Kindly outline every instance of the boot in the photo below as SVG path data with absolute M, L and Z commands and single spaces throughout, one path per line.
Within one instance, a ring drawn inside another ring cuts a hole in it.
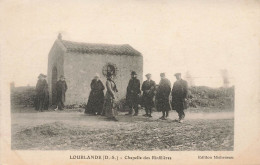
M 119 120 L 114 117 L 112 117 L 111 120 L 116 121 L 117 121 Z

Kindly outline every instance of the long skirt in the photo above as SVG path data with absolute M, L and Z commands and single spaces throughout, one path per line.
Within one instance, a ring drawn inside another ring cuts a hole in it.
M 46 93 L 40 92 L 42 93 L 38 93 L 36 96 L 35 105 L 35 110 L 47 110 L 48 108 L 48 106 L 47 105 L 49 100 L 48 95 L 44 94 Z
M 106 117 L 111 118 L 115 117 L 117 114 L 117 110 L 115 108 L 115 101 L 112 99 L 105 99 L 105 101 L 103 109 L 104 112 Z
M 85 113 L 89 113 L 91 114 L 96 113 L 101 114 L 103 108 L 104 100 L 104 95 L 103 91 L 99 91 L 101 92 L 91 92 L 89 98 L 87 105 L 85 109 Z

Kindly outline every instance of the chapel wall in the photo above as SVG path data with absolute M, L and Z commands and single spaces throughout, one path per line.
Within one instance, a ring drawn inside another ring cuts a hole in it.
M 90 83 L 97 72 L 100 76 L 100 78 L 105 86 L 106 78 L 102 72 L 103 67 L 108 63 L 115 64 L 118 70 L 117 75 L 114 80 L 116 82 L 118 90 L 119 90 L 118 95 L 119 99 L 125 98 L 127 85 L 130 78 L 130 74 L 133 70 L 138 73 L 138 77 L 142 82 L 143 66 L 143 60 L 142 56 L 115 55 L 105 54 L 86 54 L 70 52 L 65 54 L 64 69 L 64 74 L 69 88 L 66 94 L 66 104 L 80 104 L 87 103 L 88 98 L 90 91 Z

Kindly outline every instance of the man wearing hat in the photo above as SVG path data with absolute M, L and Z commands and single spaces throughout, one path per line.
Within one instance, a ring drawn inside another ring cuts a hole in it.
M 60 110 L 64 110 L 62 109 L 66 106 L 64 105 L 65 99 L 65 94 L 67 90 L 67 85 L 65 79 L 66 78 L 62 75 L 61 75 L 59 80 L 56 85 L 57 95 L 57 108 L 55 110 L 59 109 Z
M 48 91 L 48 85 L 46 79 L 47 76 L 43 74 L 41 74 L 38 76 L 38 80 L 36 86 L 36 95 L 35 106 L 35 110 L 39 110 L 41 111 L 46 110 L 48 109 L 48 105 L 47 105 L 49 100 L 48 95 L 49 94 Z
M 177 80 L 176 81 L 173 86 L 171 94 L 172 94 L 172 108 L 177 111 L 179 117 L 179 121 L 180 123 L 184 121 L 183 120 L 185 116 L 184 109 L 188 108 L 187 107 L 186 98 L 187 98 L 188 90 L 188 86 L 186 81 L 181 78 L 181 73 L 176 73 L 175 76 Z
M 128 84 L 127 89 L 126 99 L 130 109 L 129 108 L 129 113 L 126 115 L 130 115 L 132 114 L 132 110 L 133 108 L 135 112 L 134 116 L 137 116 L 138 114 L 138 108 L 139 96 L 141 92 L 140 87 L 140 81 L 141 80 L 137 79 L 137 75 L 135 71 L 132 71 L 131 74 L 131 79 L 130 79 Z
M 158 111 L 162 111 L 162 117 L 160 119 L 164 120 L 168 117 L 168 113 L 171 108 L 170 109 L 169 97 L 171 90 L 171 85 L 170 81 L 166 78 L 165 73 L 161 73 L 160 75 L 161 79 L 158 87 L 156 95 L 157 103 L 157 107 Z
M 153 101 L 154 94 L 156 83 L 155 85 L 155 81 L 151 80 L 151 74 L 149 73 L 145 75 L 147 79 L 147 80 L 143 82 L 142 87 L 143 94 L 143 98 L 142 98 L 143 100 L 146 113 L 144 116 L 147 117 L 153 117 L 151 116 L 152 110 L 152 108 L 154 104 Z

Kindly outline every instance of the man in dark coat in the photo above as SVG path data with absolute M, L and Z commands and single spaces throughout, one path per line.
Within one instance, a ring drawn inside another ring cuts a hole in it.
M 91 84 L 91 90 L 88 101 L 85 111 L 85 113 L 87 113 L 97 115 L 101 115 L 102 109 L 103 109 L 104 99 L 104 92 L 103 92 L 105 88 L 101 80 L 99 79 L 100 77 L 97 73 L 96 75 L 92 81 Z
M 42 110 L 47 110 L 48 108 L 49 107 L 45 105 L 48 104 L 48 85 L 46 79 L 45 79 L 47 76 L 43 74 L 41 74 L 38 76 L 38 80 L 36 86 L 36 92 L 35 109 L 37 110 L 44 111 Z
M 142 116 L 151 117 L 153 116 L 151 116 L 152 110 L 152 108 L 154 104 L 153 101 L 155 89 L 156 83 L 155 85 L 155 81 L 151 80 L 151 75 L 149 72 L 147 75 L 146 73 L 147 80 L 143 82 L 142 86 L 143 96 L 142 98 L 146 113 L 146 114 Z
M 162 111 L 162 117 L 159 119 L 165 120 L 168 116 L 169 111 L 171 108 L 170 109 L 169 97 L 171 90 L 171 84 L 169 80 L 165 77 L 165 73 L 161 73 L 160 75 L 161 79 L 159 85 L 157 89 L 156 97 L 157 101 L 157 109 L 160 111 Z
M 56 85 L 57 95 L 57 108 L 55 109 L 56 111 L 58 107 L 59 110 L 64 110 L 62 109 L 66 106 L 64 105 L 65 99 L 65 94 L 67 90 L 67 85 L 65 79 L 66 78 L 62 75 L 61 74 L 60 79 L 57 83 Z
M 140 87 L 140 81 L 141 80 L 137 79 L 137 75 L 135 71 L 132 71 L 131 75 L 131 79 L 130 79 L 128 84 L 127 89 L 126 99 L 130 109 L 128 114 L 126 115 L 132 115 L 132 109 L 134 109 L 135 113 L 134 112 L 134 116 L 137 116 L 138 114 L 138 108 L 139 96 L 141 92 Z
M 188 92 L 188 86 L 186 81 L 181 78 L 181 73 L 176 73 L 175 76 L 177 80 L 176 81 L 173 86 L 172 91 L 172 108 L 177 111 L 179 117 L 179 121 L 180 123 L 184 121 L 183 120 L 185 116 L 184 109 L 187 109 L 187 105 L 186 100 Z

